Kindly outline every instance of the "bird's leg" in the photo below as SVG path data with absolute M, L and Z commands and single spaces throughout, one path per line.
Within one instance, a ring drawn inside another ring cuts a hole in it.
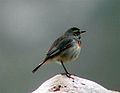
M 65 71 L 66 76 L 69 77 L 70 77 L 70 74 L 67 70 L 63 62 L 64 61 L 60 61 Z

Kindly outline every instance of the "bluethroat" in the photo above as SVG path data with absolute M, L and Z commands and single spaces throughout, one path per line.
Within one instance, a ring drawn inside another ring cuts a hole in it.
M 76 27 L 71 27 L 73 28 L 68 29 L 63 35 L 54 41 L 54 42 L 48 51 L 45 58 L 32 72 L 35 73 L 38 69 L 40 67 L 44 64 L 49 62 L 52 61 L 56 61 L 61 62 L 62 65 L 65 71 L 65 73 L 68 77 L 69 73 L 66 68 L 64 64 L 65 63 L 73 61 L 77 59 L 80 53 L 81 47 L 81 39 L 80 41 L 81 37 L 81 34 L 87 31 L 80 31 L 80 29 Z

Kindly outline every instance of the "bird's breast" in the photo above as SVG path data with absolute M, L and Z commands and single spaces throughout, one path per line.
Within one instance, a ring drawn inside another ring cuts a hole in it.
M 81 48 L 79 44 L 80 43 L 74 43 L 77 44 L 73 46 L 68 49 L 67 49 L 61 53 L 60 52 L 59 59 L 60 60 L 64 62 L 68 62 L 73 61 L 77 59 L 80 53 Z

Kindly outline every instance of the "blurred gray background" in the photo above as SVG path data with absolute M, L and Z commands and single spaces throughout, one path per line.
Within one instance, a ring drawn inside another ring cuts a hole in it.
M 82 37 L 82 50 L 79 59 L 72 63 L 66 65 L 69 72 L 73 73 L 80 77 L 86 78 L 94 81 L 100 84 L 109 89 L 118 90 L 120 91 L 120 0 L 0 0 L 0 93 L 29 93 L 36 89 L 39 86 L 46 80 L 59 73 L 64 72 L 63 68 L 59 65 L 55 63 L 49 64 L 50 65 L 45 65 L 34 74 L 31 73 L 34 67 L 38 65 L 39 63 L 44 57 L 48 49 L 53 41 L 71 27 L 76 26 L 82 29 L 88 31 Z

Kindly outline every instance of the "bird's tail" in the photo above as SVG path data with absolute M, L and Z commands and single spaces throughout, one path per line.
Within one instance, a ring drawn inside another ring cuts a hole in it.
M 45 62 L 46 64 L 47 59 L 46 59 L 42 62 L 36 67 L 32 70 L 32 73 L 35 73 Z

